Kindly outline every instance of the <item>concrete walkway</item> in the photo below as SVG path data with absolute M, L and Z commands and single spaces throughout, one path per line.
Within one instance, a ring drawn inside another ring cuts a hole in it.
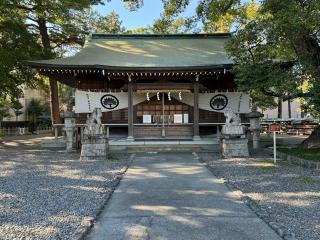
M 134 162 L 125 175 L 118 188 L 114 193 L 106 208 L 88 236 L 87 240 L 114 240 L 131 239 L 140 240 L 144 239 L 159 240 L 216 240 L 227 240 L 231 239 L 240 240 L 280 240 L 273 230 L 253 213 L 245 204 L 241 202 L 236 194 L 227 189 L 225 185 L 211 174 L 191 153 L 167 153 L 151 154 L 143 153 L 135 155 Z

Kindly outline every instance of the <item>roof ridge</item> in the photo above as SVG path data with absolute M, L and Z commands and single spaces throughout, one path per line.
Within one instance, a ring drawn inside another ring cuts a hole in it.
M 227 32 L 229 33 L 206 33 L 194 34 L 190 33 L 184 34 L 119 34 L 99 33 L 92 33 L 90 37 L 92 39 L 117 38 L 123 39 L 128 38 L 209 38 L 226 37 L 230 37 L 231 33 Z

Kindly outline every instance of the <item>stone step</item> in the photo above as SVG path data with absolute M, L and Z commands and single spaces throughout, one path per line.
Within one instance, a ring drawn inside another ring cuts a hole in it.
M 187 144 L 189 145 L 178 144 L 180 145 L 151 145 L 131 146 L 127 146 L 126 149 L 129 152 L 198 152 L 207 151 L 218 152 L 219 150 L 219 146 L 217 145 L 207 145 L 203 146 L 199 145 L 193 145 Z

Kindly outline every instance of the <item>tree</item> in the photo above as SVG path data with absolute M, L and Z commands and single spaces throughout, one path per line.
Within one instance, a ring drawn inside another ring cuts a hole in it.
M 195 26 L 195 22 L 194 18 L 185 18 L 181 17 L 175 18 L 170 16 L 164 15 L 162 15 L 161 18 L 154 21 L 152 26 L 150 27 L 149 27 L 151 32 L 158 34 L 169 34 L 188 33 L 193 31 L 197 31 L 197 30 Z
M 0 19 L 0 73 L 1 78 L 0 85 L 0 98 L 5 99 L 9 96 L 13 98 L 18 98 L 22 92 L 21 84 L 32 85 L 35 83 L 32 72 L 20 62 L 23 59 L 39 58 L 41 53 L 40 47 L 37 43 L 37 38 L 27 31 L 22 20 L 19 15 L 8 17 L 1 16 Z M 0 4 L 0 14 L 2 9 Z
M 16 121 L 18 120 L 18 116 L 24 113 L 21 110 L 23 107 L 19 100 L 17 99 L 13 99 L 10 105 L 10 108 L 14 110 L 15 115 L 16 119 Z
M 41 48 L 41 59 L 48 59 L 61 57 L 65 50 L 77 46 L 82 46 L 85 39 L 85 35 L 95 30 L 92 26 L 97 22 L 99 27 L 97 30 L 117 32 L 123 28 L 118 28 L 120 22 L 118 16 L 114 13 L 104 18 L 89 9 L 92 5 L 103 4 L 103 0 L 80 0 L 82 1 L 60 0 L 2 0 L 0 4 L 0 15 L 10 19 L 13 16 L 19 16 L 21 26 L 25 32 L 29 34 L 39 42 Z M 49 83 L 51 95 L 51 109 L 53 122 L 60 123 L 59 111 L 58 88 L 56 79 L 50 78 Z M 141 6 L 137 3 L 128 3 L 132 1 L 122 0 L 127 6 Z M 31 58 L 29 58 L 23 56 L 16 58 L 20 60 L 26 60 Z M 102 24 L 105 24 L 109 27 L 103 27 Z M 35 57 L 32 59 L 39 59 L 40 57 Z M 29 44 L 24 45 L 29 47 Z
M 29 123 L 29 130 L 32 134 L 33 133 L 36 131 L 37 127 L 37 121 L 38 117 L 42 115 L 45 111 L 45 108 L 41 101 L 36 99 L 31 99 L 31 100 L 26 110 L 28 115 Z
M 1 100 L 0 98 L 0 129 L 1 127 L 1 123 L 3 120 L 5 118 L 10 116 L 9 107 L 9 102 L 6 100 Z
M 319 1 L 313 1 L 285 0 L 280 2 L 273 0 L 266 0 L 262 2 L 258 12 L 259 14 L 257 18 L 249 22 L 236 32 L 227 48 L 230 54 L 235 60 L 235 71 L 237 75 L 241 89 L 249 91 L 254 89 L 261 92 L 266 96 L 270 96 L 277 97 L 284 101 L 298 97 L 302 97 L 310 104 L 308 105 L 318 111 L 317 109 L 320 76 L 319 72 L 320 60 L 320 40 L 319 36 L 320 26 L 320 15 L 318 14 L 320 10 L 320 5 Z M 308 90 L 302 87 L 306 82 L 309 86 Z
M 208 0 L 200 0 L 196 11 L 198 18 L 203 22 L 203 28 L 205 32 L 229 32 L 233 29 L 237 29 L 244 25 L 255 18 L 257 14 L 257 6 L 256 1 L 252 0 L 248 1 L 234 0 L 214 0 L 216 1 Z
M 93 25 L 94 27 L 94 31 L 97 32 L 106 33 L 117 34 L 125 31 L 125 29 L 126 28 L 122 27 L 122 20 L 121 22 L 120 17 L 114 10 L 107 15 L 103 17 L 104 16 L 98 16 L 97 20 L 96 21 Z
M 4 0 L 0 7 L 2 15 L 10 17 L 9 16 L 21 15 L 24 21 L 24 26 L 27 30 L 27 31 L 40 40 L 42 51 L 42 58 L 46 59 L 55 58 L 59 49 L 64 46 L 82 45 L 84 41 L 85 30 L 88 30 L 82 25 L 84 21 L 76 22 L 80 15 L 83 16 L 84 10 L 89 8 L 92 4 L 98 4 L 103 3 L 99 0 L 92 0 L 72 1 L 68 0 L 64 1 L 46 0 Z M 56 123 L 60 123 L 57 80 L 51 78 L 49 81 L 51 96 L 52 120 Z

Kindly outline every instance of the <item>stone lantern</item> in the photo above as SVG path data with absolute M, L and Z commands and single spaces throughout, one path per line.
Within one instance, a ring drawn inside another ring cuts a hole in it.
M 66 135 L 66 150 L 67 152 L 71 152 L 74 151 L 74 137 L 76 121 L 76 114 L 68 109 L 66 112 L 61 113 L 61 117 L 64 118 L 64 128 Z
M 261 118 L 265 115 L 257 111 L 257 107 L 258 106 L 254 105 L 252 107 L 252 112 L 251 112 L 246 115 L 249 119 L 250 121 L 250 125 L 249 129 L 252 133 L 253 143 L 253 149 L 259 149 L 260 133 L 261 126 L 260 123 L 260 118 Z

